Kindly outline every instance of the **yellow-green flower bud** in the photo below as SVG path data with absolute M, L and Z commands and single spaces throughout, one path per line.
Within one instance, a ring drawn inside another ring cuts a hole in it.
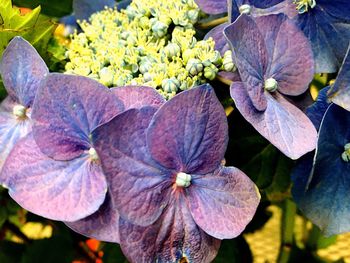
M 153 34 L 158 38 L 160 38 L 166 35 L 167 33 L 168 27 L 169 26 L 164 23 L 160 21 L 156 21 L 152 27 Z
M 170 59 L 174 57 L 179 56 L 181 52 L 181 48 L 175 43 L 169 43 L 164 49 L 164 51 L 167 57 Z
M 204 77 L 210 80 L 216 79 L 215 78 L 218 72 L 218 69 L 214 66 L 216 65 L 211 64 L 210 66 L 204 68 Z
M 176 78 L 172 78 L 168 79 L 164 79 L 162 82 L 162 89 L 166 92 L 168 93 L 175 92 L 178 90 L 181 84 Z
M 99 78 L 101 83 L 106 86 L 111 86 L 113 83 L 113 79 L 114 73 L 112 69 L 108 67 L 105 67 L 101 69 L 99 73 Z
M 203 65 L 199 59 L 198 59 L 193 58 L 189 60 L 186 66 L 186 71 L 187 69 L 190 74 L 190 75 L 194 76 L 199 74 L 199 73 L 203 71 Z
M 192 24 L 196 23 L 198 20 L 199 14 L 199 10 L 197 9 L 193 9 L 188 11 L 187 12 L 187 17 Z
M 187 49 L 183 52 L 182 57 L 183 61 L 186 65 L 187 63 L 190 59 L 191 59 L 195 57 L 195 53 L 190 49 Z
M 223 68 L 225 71 L 232 72 L 236 70 L 236 67 L 233 62 L 232 56 L 232 52 L 233 51 L 229 50 L 224 53 L 223 64 Z
M 211 62 L 217 66 L 220 64 L 222 64 L 222 59 L 221 55 L 219 51 L 215 50 L 213 56 L 210 60 Z
M 144 16 L 140 18 L 139 23 L 139 24 L 141 27 L 142 28 L 147 30 L 150 29 L 151 23 L 150 24 L 150 19 L 147 17 Z

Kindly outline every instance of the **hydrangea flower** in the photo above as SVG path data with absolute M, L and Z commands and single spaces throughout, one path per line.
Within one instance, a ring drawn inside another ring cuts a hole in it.
M 73 230 L 83 235 L 103 241 L 118 243 L 120 242 L 119 233 L 119 214 L 113 202 L 110 192 L 108 192 L 104 202 L 96 213 L 81 220 L 74 222 L 66 222 L 66 225 L 70 227 Z M 165 102 L 164 98 L 151 87 L 139 86 L 127 86 L 110 89 L 123 103 L 125 107 L 125 110 L 132 109 L 140 109 L 143 107 L 152 107 L 157 109 Z
M 25 209 L 37 214 L 51 219 L 65 221 L 75 221 L 94 213 L 104 202 L 107 190 L 107 181 L 103 173 L 99 158 L 91 140 L 91 133 L 95 128 L 109 120 L 122 111 L 123 105 L 112 93 L 109 89 L 95 81 L 84 77 L 52 73 L 46 77 L 38 90 L 32 109 L 33 131 L 18 142 L 5 162 L 0 178 L 0 182 L 8 187 L 10 196 Z
M 348 107 L 346 103 L 348 99 L 347 94 L 350 86 L 349 53 L 343 63 L 343 64 L 334 84 L 331 88 L 327 87 L 320 91 L 318 98 L 315 104 L 307 110 L 307 114 L 313 122 L 315 126 L 319 131 L 317 148 L 315 152 L 308 154 L 299 161 L 292 174 L 294 185 L 292 191 L 294 198 L 302 212 L 314 223 L 320 227 L 326 235 L 332 235 L 350 231 L 350 227 L 349 220 L 350 210 L 347 204 L 350 201 L 348 192 L 350 171 L 350 112 L 329 101 L 329 98 L 343 106 Z
M 292 159 L 296 159 L 315 148 L 317 136 L 316 130 L 305 114 L 289 102 L 284 96 L 294 96 L 302 94 L 308 89 L 308 85 L 313 78 L 314 70 L 311 47 L 303 33 L 285 16 L 281 14 L 255 18 L 245 15 L 240 16 L 234 23 L 225 29 L 225 34 L 232 48 L 235 62 L 241 77 L 242 82 L 234 82 L 231 86 L 231 95 L 235 102 L 236 106 L 246 120 L 251 123 L 256 130 L 286 155 Z
M 233 167 L 225 167 L 221 165 L 228 141 L 227 120 L 223 109 L 210 85 L 205 85 L 177 94 L 157 110 L 151 107 L 144 107 L 140 109 L 131 109 L 117 116 L 108 123 L 95 130 L 92 137 L 106 174 L 110 181 L 109 187 L 113 203 L 120 213 L 119 229 L 121 248 L 131 262 L 175 262 L 185 258 L 190 261 L 209 262 L 215 257 L 220 243 L 219 239 L 232 238 L 240 234 L 253 216 L 260 201 L 256 186 L 243 172 Z
M 330 72 L 336 72 L 341 64 L 345 56 L 349 42 L 350 36 L 350 6 L 348 0 L 290 0 L 286 1 L 293 2 L 299 13 L 294 19 L 296 24 L 298 25 L 308 38 L 311 43 L 316 65 L 316 73 Z
M 48 69 L 45 63 L 34 48 L 25 40 L 20 37 L 15 37 L 8 45 L 3 55 L 0 65 L 0 73 L 5 87 L 9 96 L 0 104 L 0 171 L 8 155 L 18 140 L 26 135 L 31 131 L 32 123 L 31 118 L 32 104 L 41 81 L 48 73 Z

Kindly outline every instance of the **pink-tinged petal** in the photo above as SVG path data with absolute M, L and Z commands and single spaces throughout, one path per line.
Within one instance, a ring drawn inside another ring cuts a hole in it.
M 124 105 L 125 110 L 133 108 L 137 108 L 138 109 L 142 107 L 149 106 L 153 107 L 158 108 L 166 101 L 154 88 L 145 86 L 125 86 L 123 87 L 119 87 L 111 89 L 111 90 Z
M 260 196 L 257 188 L 253 182 L 243 172 L 236 168 L 232 167 L 219 167 L 215 172 L 202 176 L 192 176 L 191 186 L 187 188 L 188 197 L 188 201 L 191 213 L 197 225 L 207 233 L 212 236 L 219 239 L 228 239 L 236 237 L 242 232 L 253 217 L 255 213 L 260 200 Z
M 223 31 L 229 24 L 230 23 L 224 23 L 217 26 L 212 29 L 205 35 L 204 39 L 208 39 L 211 38 L 214 40 L 215 44 L 214 49 L 219 51 L 221 55 L 224 55 L 225 51 L 229 50 L 230 49 L 226 39 Z
M 115 206 L 122 217 L 136 224 L 146 226 L 151 224 L 156 221 L 166 206 L 168 201 L 168 195 L 169 189 L 172 183 L 169 179 L 169 172 L 161 170 L 151 159 L 146 147 L 145 132 L 154 113 L 155 109 L 151 107 L 144 107 L 139 110 L 135 109 L 128 110 L 120 114 L 104 125 L 101 126 L 94 131 L 92 136 L 94 144 L 102 162 L 102 165 L 108 180 L 110 192 Z
M 201 10 L 208 14 L 219 14 L 227 12 L 227 0 L 195 0 L 196 4 L 198 5 Z
M 147 143 L 153 158 L 163 166 L 169 169 L 173 169 L 178 172 L 195 173 L 201 174 L 211 172 L 218 166 L 224 157 L 225 152 L 228 140 L 228 131 L 226 115 L 223 108 L 210 85 L 203 85 L 196 88 L 180 93 L 163 105 L 156 113 L 153 118 L 147 131 Z
M 78 158 L 70 161 L 56 161 L 48 157 L 42 153 L 36 144 L 31 133 L 18 142 L 11 152 L 5 163 L 2 171 L 0 175 L 0 179 L 9 189 L 10 196 L 25 209 L 39 215 L 50 219 L 64 221 L 76 221 L 90 215 L 96 211 L 104 201 L 107 190 L 107 183 L 100 164 L 96 163 L 90 161 L 88 155 L 84 154 Z
M 100 125 L 108 121 L 122 111 L 123 105 L 108 88 L 89 78 L 77 76 L 53 73 L 49 75 L 43 85 L 38 91 L 33 107 L 32 118 L 34 122 L 33 129 L 34 138 L 42 152 L 51 157 L 57 160 L 67 160 L 72 159 L 80 155 L 91 147 L 90 135 L 93 130 Z
M 269 53 L 269 67 L 267 70 L 265 78 L 274 78 L 278 83 L 278 89 L 281 93 L 294 96 L 299 95 L 306 91 L 310 82 L 312 81 L 314 74 L 314 61 L 311 46 L 308 40 L 302 31 L 289 19 L 285 15 L 279 14 L 281 15 L 270 15 L 256 18 L 256 23 L 265 40 L 266 46 Z
M 0 64 L 0 72 L 5 87 L 8 93 L 12 98 L 23 106 L 28 107 L 32 104 L 41 80 L 44 79 L 49 72 L 46 64 L 34 48 L 27 41 L 20 37 L 15 37 L 9 44 L 3 54 L 2 60 Z
M 187 206 L 184 203 L 183 197 L 180 197 L 180 200 L 174 200 L 167 208 L 157 222 L 152 225 L 145 227 L 136 226 L 122 219 L 120 221 L 120 231 L 121 247 L 130 262 L 182 262 L 181 259 L 188 259 L 184 262 L 199 262 L 203 263 L 210 262 L 215 258 L 220 245 L 220 240 L 214 238 L 205 233 L 202 229 L 197 226 L 192 217 Z
M 76 232 L 80 233 L 82 235 L 102 241 L 107 242 L 120 243 L 119 232 L 119 214 L 116 208 L 113 206 L 110 194 L 107 193 L 106 198 L 104 202 L 98 210 L 98 211 L 91 215 L 85 218 L 78 221 L 72 222 L 66 222 L 66 225 Z
M 236 106 L 245 119 L 252 124 L 255 129 L 275 146 L 283 153 L 291 159 L 297 159 L 308 152 L 312 151 L 316 147 L 317 133 L 312 123 L 303 112 L 290 103 L 277 92 L 274 95 L 267 93 L 266 97 L 268 101 L 267 109 L 263 112 L 260 112 L 255 109 L 242 83 L 238 82 L 231 85 L 231 95 L 235 102 Z
M 233 58 L 241 77 L 243 83 L 247 90 L 253 104 L 257 110 L 262 111 L 266 109 L 267 105 L 267 101 L 264 94 L 264 75 L 268 66 L 268 55 L 265 43 L 264 37 L 257 26 L 253 18 L 246 15 L 242 15 L 233 23 L 224 29 L 224 33 L 233 51 Z
M 7 97 L 0 105 L 0 172 L 2 168 L 5 161 L 12 149 L 18 141 L 20 139 L 27 135 L 31 131 L 32 123 L 29 118 L 23 119 L 17 119 L 15 115 L 12 112 L 14 106 L 18 104 L 9 97 Z

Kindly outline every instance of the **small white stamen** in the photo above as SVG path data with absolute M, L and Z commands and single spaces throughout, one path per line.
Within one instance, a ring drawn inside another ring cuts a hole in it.
M 239 9 L 240 14 L 250 14 L 251 10 L 251 6 L 247 4 L 244 4 L 240 6 Z
M 15 105 L 13 108 L 13 115 L 15 115 L 18 119 L 22 119 L 26 118 L 26 116 L 27 108 L 22 105 Z
M 186 187 L 190 186 L 191 182 L 191 175 L 181 172 L 177 174 L 176 179 L 176 185 L 180 187 Z
M 94 148 L 90 148 L 88 152 L 91 160 L 94 161 L 98 161 L 99 159 L 99 157 L 95 149 Z
M 265 80 L 264 86 L 265 90 L 269 91 L 270 92 L 275 92 L 277 90 L 278 86 L 278 82 L 273 78 L 268 78 L 270 79 Z
M 344 151 L 341 156 L 343 160 L 343 161 L 348 162 L 350 161 L 350 143 L 346 143 L 348 144 L 344 145 Z

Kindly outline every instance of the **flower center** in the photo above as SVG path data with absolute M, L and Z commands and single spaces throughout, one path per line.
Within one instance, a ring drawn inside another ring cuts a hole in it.
M 186 187 L 190 186 L 191 182 L 191 175 L 181 172 L 179 173 L 177 173 L 176 178 L 176 185 L 180 187 Z
M 15 105 L 13 108 L 13 115 L 15 115 L 17 119 L 24 119 L 28 116 L 26 114 L 27 112 L 27 108 L 22 105 Z
M 344 147 L 344 151 L 341 156 L 343 160 L 343 161 L 348 162 L 350 161 L 350 143 L 347 143 Z
M 314 8 L 316 5 L 316 0 L 294 0 L 293 3 L 297 5 L 296 9 L 297 9 L 299 14 L 302 14 L 308 11 L 310 6 L 310 8 Z
M 267 78 L 269 79 L 265 80 L 264 86 L 265 90 L 267 90 L 269 92 L 275 92 L 277 90 L 278 86 L 278 82 L 273 78 Z
M 239 12 L 242 14 L 250 14 L 251 10 L 251 6 L 247 4 L 244 4 L 239 7 Z
M 98 161 L 99 159 L 99 157 L 95 149 L 94 148 L 90 148 L 88 152 L 89 154 L 90 160 L 93 161 Z

